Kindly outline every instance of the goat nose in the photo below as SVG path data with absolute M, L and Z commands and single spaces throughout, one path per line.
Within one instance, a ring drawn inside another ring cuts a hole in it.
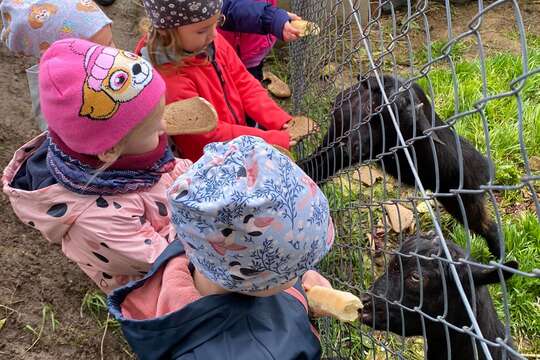
M 134 75 L 137 75 L 142 72 L 142 68 L 140 64 L 139 65 L 138 63 L 133 65 L 132 70 Z
M 367 304 L 367 303 L 371 302 L 372 298 L 369 294 L 366 293 L 361 296 L 361 300 L 363 304 Z

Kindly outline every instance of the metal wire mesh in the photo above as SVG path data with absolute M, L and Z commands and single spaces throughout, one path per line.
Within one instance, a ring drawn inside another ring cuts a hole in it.
M 323 0 L 292 0 L 292 11 L 321 27 L 319 32 L 290 45 L 290 81 L 293 91 L 293 112 L 307 115 L 318 123 L 320 127 L 296 146 L 299 165 L 320 184 L 329 199 L 336 230 L 336 245 L 322 266 L 322 271 L 339 288 L 361 295 L 371 307 L 363 313 L 364 323 L 343 324 L 327 319 L 318 321 L 325 357 L 349 359 L 416 358 L 488 359 L 523 358 L 511 332 L 513 322 L 509 292 L 514 291 L 504 280 L 510 276 L 528 278 L 537 283 L 540 276 L 538 265 L 518 270 L 507 260 L 514 259 L 507 228 L 519 217 L 506 209 L 514 198 L 527 204 L 526 213 L 537 222 L 540 218 L 540 169 L 530 165 L 537 158 L 540 135 L 534 128 L 540 125 L 539 116 L 528 108 L 531 99 L 540 98 L 540 89 L 533 83 L 539 79 L 540 64 L 531 60 L 522 13 L 523 2 L 505 0 L 486 2 L 479 0 L 466 5 L 469 12 L 457 11 L 454 2 L 403 1 Z M 490 18 L 505 15 L 506 32 L 512 33 L 511 49 L 494 49 Z M 508 52 L 515 61 L 510 79 L 501 88 L 493 85 L 502 57 L 501 52 Z M 497 283 L 490 287 L 491 296 L 496 298 L 500 332 L 492 332 L 486 325 L 491 301 L 485 287 L 485 283 Z M 502 106 L 511 109 L 506 120 L 516 132 L 500 134 L 502 128 L 494 119 Z M 509 143 L 515 157 L 505 152 L 501 142 Z M 465 86 L 473 76 L 476 89 Z M 515 169 L 511 176 L 505 176 L 510 168 Z M 494 274 L 489 282 L 483 275 Z

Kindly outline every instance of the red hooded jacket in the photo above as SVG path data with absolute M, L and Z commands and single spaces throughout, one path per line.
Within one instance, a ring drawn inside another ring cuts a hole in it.
M 195 135 L 181 135 L 173 137 L 175 143 L 184 158 L 196 161 L 203 155 L 203 148 L 207 143 L 227 141 L 243 135 L 257 136 L 270 143 L 289 149 L 290 138 L 288 132 L 281 129 L 292 117 L 275 103 L 262 86 L 245 68 L 235 51 L 221 35 L 218 33 L 214 41 L 215 55 L 211 61 L 207 58 L 194 57 L 187 60 L 180 66 L 166 64 L 156 67 L 166 83 L 166 104 L 180 100 L 200 96 L 212 103 L 218 114 L 218 125 L 216 129 L 207 133 Z M 269 130 L 263 130 L 247 126 L 246 121 L 247 116 Z M 140 54 L 142 49 L 147 44 L 144 36 L 136 46 L 136 53 Z

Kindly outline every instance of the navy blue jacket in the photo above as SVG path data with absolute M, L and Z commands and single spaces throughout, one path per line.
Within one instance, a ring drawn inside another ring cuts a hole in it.
M 47 138 L 39 147 L 24 163 L 20 168 L 10 185 L 14 188 L 29 191 L 37 190 L 56 184 L 57 182 L 50 172 L 48 168 L 46 159 L 47 155 L 48 147 L 50 140 Z
M 126 339 L 138 357 L 143 360 L 171 359 L 192 360 L 245 360 L 274 359 L 278 360 L 301 359 L 320 359 L 321 353 L 320 343 L 312 330 L 304 305 L 292 296 L 284 292 L 270 297 L 254 297 L 237 294 L 215 295 L 203 297 L 179 310 L 160 317 L 147 320 L 131 320 L 124 317 L 121 311 L 121 304 L 129 293 L 142 285 L 173 257 L 183 255 L 184 251 L 180 242 L 176 239 L 159 257 L 148 274 L 142 279 L 115 290 L 108 298 L 109 311 L 119 321 Z M 303 291 L 299 282 L 296 289 Z
M 282 40 L 283 28 L 284 24 L 289 20 L 288 12 L 283 9 L 275 7 L 265 2 L 259 2 L 252 0 L 223 0 L 222 13 L 225 17 L 225 23 L 220 27 L 226 31 L 261 34 L 271 34 Z

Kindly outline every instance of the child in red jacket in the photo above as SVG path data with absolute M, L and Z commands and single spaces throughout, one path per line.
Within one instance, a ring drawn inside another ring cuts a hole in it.
M 234 50 L 222 36 L 217 33 L 216 29 L 221 19 L 220 11 L 222 4 L 222 0 L 203 0 L 179 2 L 171 2 L 167 0 L 143 0 L 144 6 L 152 24 L 147 35 L 139 42 L 136 51 L 151 61 L 163 77 L 167 85 L 166 102 L 170 103 L 197 96 L 203 97 L 211 103 L 217 111 L 219 119 L 217 129 L 203 134 L 174 136 L 174 141 L 183 157 L 195 161 L 202 156 L 204 146 L 209 143 L 227 141 L 242 135 L 258 136 L 271 144 L 280 146 L 287 149 L 294 144 L 287 130 L 287 123 L 293 118 L 273 101 L 262 86 L 246 69 Z M 252 119 L 268 130 L 248 127 L 246 123 L 246 116 Z

